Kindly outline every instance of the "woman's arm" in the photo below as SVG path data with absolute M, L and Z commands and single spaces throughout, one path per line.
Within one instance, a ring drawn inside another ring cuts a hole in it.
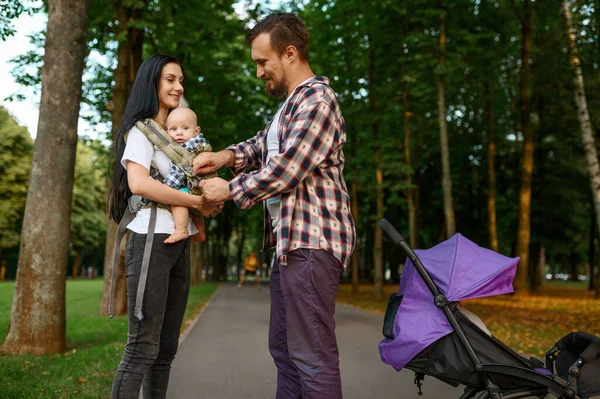
M 132 193 L 157 202 L 197 209 L 206 216 L 213 216 L 219 213 L 222 208 L 222 203 L 211 203 L 205 200 L 203 196 L 199 196 L 193 195 L 179 191 L 157 181 L 149 176 L 149 172 L 144 166 L 128 160 L 127 165 L 127 174 L 129 187 Z

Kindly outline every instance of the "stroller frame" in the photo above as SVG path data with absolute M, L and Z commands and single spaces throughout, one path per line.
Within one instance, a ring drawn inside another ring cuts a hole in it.
M 416 254 L 410 247 L 400 233 L 385 219 L 380 219 L 379 224 L 390 240 L 403 251 L 412 262 L 415 268 L 433 295 L 435 305 L 442 310 L 452 327 L 481 380 L 485 388 L 476 399 L 515 399 L 536 396 L 542 398 L 551 393 L 565 399 L 580 399 L 566 381 L 555 375 L 551 377 L 538 373 L 532 369 L 511 365 L 492 363 L 482 363 L 476 353 L 462 328 L 453 313 L 457 306 L 457 302 L 450 302 L 438 288 Z M 509 391 L 504 391 L 491 380 L 490 373 L 508 376 L 530 381 L 532 385 L 531 389 L 525 388 Z M 470 399 L 482 391 L 480 387 L 467 386 L 464 393 L 459 399 Z

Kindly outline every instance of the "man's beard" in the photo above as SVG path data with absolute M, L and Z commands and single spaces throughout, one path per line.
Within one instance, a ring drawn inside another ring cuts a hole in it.
M 272 98 L 279 98 L 286 94 L 286 85 L 284 81 L 276 82 L 274 80 L 270 79 L 267 81 L 265 81 L 265 91 L 268 96 Z M 274 87 L 271 87 L 270 83 L 274 83 Z

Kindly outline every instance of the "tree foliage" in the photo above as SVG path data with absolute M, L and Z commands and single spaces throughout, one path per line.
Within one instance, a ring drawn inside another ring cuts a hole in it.
M 26 127 L 20 126 L 4 108 L 0 106 L 0 250 L 14 247 L 18 245 L 21 225 L 27 192 L 33 152 L 33 142 Z
M 520 86 L 523 0 L 375 1 L 310 0 L 276 2 L 278 9 L 296 12 L 305 20 L 310 34 L 310 63 L 316 74 L 328 76 L 339 97 L 347 132 L 345 179 L 357 187 L 358 216 L 356 220 L 361 279 L 372 279 L 377 187 L 383 189 L 384 215 L 403 232 L 408 232 L 408 188 L 412 187 L 419 247 L 431 247 L 445 237 L 436 82 L 438 77 L 440 13 L 446 16 L 445 109 L 449 141 L 451 178 L 457 230 L 481 245 L 490 246 L 488 207 L 488 131 L 493 128 L 495 149 L 495 180 L 498 246 L 501 253 L 513 256 L 518 245 L 519 194 L 523 151 Z M 531 108 L 530 118 L 535 149 L 532 178 L 530 263 L 537 263 L 541 248 L 545 249 L 548 271 L 564 271 L 573 263 L 583 275 L 590 252 L 590 191 L 573 96 L 566 39 L 557 3 L 549 0 L 532 1 Z M 142 9 L 141 17 L 127 23 L 144 28 L 144 57 L 154 53 L 168 53 L 180 59 L 185 77 L 185 96 L 215 151 L 253 136 L 272 117 L 279 103 L 266 97 L 244 40 L 245 29 L 266 13 L 276 10 L 268 3 L 244 0 L 246 15 L 235 14 L 233 0 L 179 2 L 174 0 L 128 0 L 127 4 Z M 114 1 L 92 0 L 86 74 L 84 81 L 85 115 L 106 134 L 111 129 L 103 124 L 111 119 L 106 106 L 110 103 L 119 34 Z M 600 127 L 600 73 L 600 3 L 596 0 L 573 0 L 569 1 L 593 127 Z M 240 212 L 229 202 L 224 213 L 208 223 L 208 264 L 223 269 L 225 258 L 234 259 L 232 241 L 259 246 L 262 234 L 262 207 Z M 23 85 L 35 85 L 40 54 L 17 57 L 15 73 Z M 403 257 L 386 243 L 384 260 L 393 278 Z M 409 116 L 411 167 L 406 166 L 404 118 Z M 374 171 L 380 167 L 384 182 L 378 187 Z M 231 178 L 229 171 L 221 171 L 222 177 Z M 380 163 L 373 155 L 380 148 Z M 376 110 L 371 107 L 374 98 L 377 102 Z M 375 72 L 369 80 L 370 67 Z

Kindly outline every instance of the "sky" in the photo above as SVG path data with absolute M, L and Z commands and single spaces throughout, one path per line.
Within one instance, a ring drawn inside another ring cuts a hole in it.
M 0 41 L 0 83 L 0 105 L 7 109 L 18 122 L 20 124 L 27 127 L 32 137 L 35 137 L 37 130 L 37 125 L 39 114 L 39 95 L 34 95 L 33 90 L 29 88 L 18 85 L 10 73 L 14 66 L 9 61 L 17 56 L 25 53 L 35 47 L 29 43 L 28 35 L 43 29 L 47 23 L 47 16 L 40 14 L 32 16 L 23 15 L 14 21 L 13 25 L 16 31 L 15 35 L 10 37 L 5 41 Z M 21 102 L 17 101 L 9 102 L 5 100 L 8 96 L 20 91 L 26 96 L 26 100 Z
M 28 35 L 44 30 L 47 23 L 47 15 L 39 14 L 31 16 L 24 14 L 12 22 L 16 33 L 5 41 L 0 41 L 0 87 L 0 105 L 7 109 L 20 125 L 26 126 L 31 136 L 36 138 L 39 113 L 39 93 L 36 95 L 31 88 L 21 86 L 16 83 L 10 72 L 14 67 L 10 60 L 35 48 L 29 41 Z M 95 129 L 84 120 L 80 118 L 78 126 L 78 134 L 96 138 Z M 25 97 L 25 101 L 6 101 L 6 98 L 18 92 L 22 93 Z M 233 6 L 240 16 L 244 16 L 244 1 L 240 1 Z

